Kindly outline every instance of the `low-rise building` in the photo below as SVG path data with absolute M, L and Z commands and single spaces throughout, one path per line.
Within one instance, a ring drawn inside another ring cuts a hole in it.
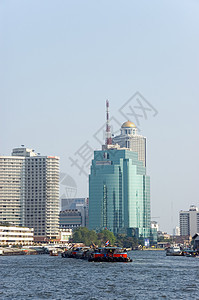
M 32 228 L 16 226 L 8 226 L 0 225 L 0 245 L 18 245 L 20 244 L 25 245 L 29 245 L 33 243 L 34 235 L 34 229 Z
M 72 229 L 68 229 L 70 228 L 66 229 L 61 229 L 59 230 L 59 234 L 60 242 L 63 243 L 68 243 L 69 241 L 72 236 Z

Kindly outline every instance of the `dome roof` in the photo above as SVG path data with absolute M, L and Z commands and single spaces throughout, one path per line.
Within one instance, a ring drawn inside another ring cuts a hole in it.
M 124 122 L 121 127 L 124 128 L 136 128 L 136 126 L 133 122 L 127 121 L 128 122 Z

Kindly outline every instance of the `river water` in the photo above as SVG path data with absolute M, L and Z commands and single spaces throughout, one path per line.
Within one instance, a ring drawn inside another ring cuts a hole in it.
M 133 263 L 97 263 L 69 258 L 51 257 L 48 255 L 40 255 L 0 257 L 0 299 L 70 299 L 97 299 L 161 299 L 199 299 L 199 258 L 183 257 L 166 257 L 165 251 L 136 251 L 129 252 L 129 256 L 133 259 Z

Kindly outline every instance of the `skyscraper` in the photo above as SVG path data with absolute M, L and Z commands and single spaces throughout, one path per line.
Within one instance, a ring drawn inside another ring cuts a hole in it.
M 130 150 L 115 148 L 109 148 L 108 150 L 94 151 L 94 160 L 92 161 L 91 172 L 89 179 L 89 228 L 99 231 L 100 230 L 106 228 L 114 232 L 114 234 L 125 232 L 131 235 L 149 237 L 150 233 L 150 178 L 146 175 L 146 171 L 143 163 L 139 161 L 137 153 Z
M 124 122 L 121 127 L 121 131 L 120 135 L 117 136 L 112 139 L 113 144 L 117 144 L 121 146 L 119 147 L 126 148 L 138 153 L 138 160 L 142 161 L 145 167 L 146 167 L 146 138 L 141 135 L 138 135 L 137 132 L 137 128 L 135 124 L 129 121 L 125 122 Z
M 140 136 L 137 136 L 135 124 L 128 121 L 123 124 L 121 130 L 121 135 L 112 140 L 110 137 L 109 114 L 109 102 L 107 105 L 106 145 L 102 145 L 102 150 L 95 151 L 90 173 L 89 178 L 89 228 L 98 231 L 106 228 L 110 230 L 115 234 L 122 233 L 139 237 L 150 237 L 150 229 L 151 225 L 150 214 L 150 178 L 146 174 L 146 139 Z
M 2 214 L 0 214 L 0 221 L 6 221 L 18 225 L 33 227 L 35 239 L 39 241 L 55 238 L 58 234 L 59 224 L 59 158 L 55 156 L 41 156 L 37 154 L 32 150 L 23 147 L 14 149 L 11 157 L 0 157 L 1 165 L 0 173 L 2 178 L 2 186 L 0 186 L 0 194 L 2 206 Z

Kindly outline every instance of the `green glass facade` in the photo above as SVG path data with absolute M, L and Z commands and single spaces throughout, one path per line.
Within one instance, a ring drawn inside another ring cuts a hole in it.
M 91 172 L 89 176 L 89 229 L 93 229 L 97 231 L 106 228 L 110 230 L 115 234 L 125 232 L 130 235 L 142 237 L 150 237 L 150 178 L 146 174 L 146 169 L 141 161 L 138 160 L 138 153 L 129 150 L 109 149 L 109 150 L 94 151 L 94 160 L 92 161 Z

